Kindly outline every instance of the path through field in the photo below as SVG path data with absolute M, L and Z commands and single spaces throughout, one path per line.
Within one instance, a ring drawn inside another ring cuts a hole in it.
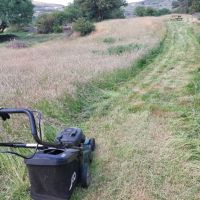
M 200 190 L 199 173 L 192 165 L 183 159 L 184 156 L 175 148 L 176 140 L 178 140 L 174 130 L 180 129 L 174 124 L 178 117 L 179 109 L 186 97 L 185 88 L 191 79 L 191 74 L 199 65 L 200 60 L 199 53 L 199 45 L 191 29 L 191 25 L 184 22 L 168 22 L 168 31 L 163 50 L 161 54 L 135 78 L 122 86 L 113 94 L 113 98 L 100 103 L 98 111 L 103 114 L 92 117 L 84 126 L 88 133 L 97 139 L 98 146 L 95 161 L 93 165 L 93 185 L 87 190 L 78 189 L 72 200 L 148 200 L 153 199 L 166 200 L 190 200 L 199 199 L 200 195 Z

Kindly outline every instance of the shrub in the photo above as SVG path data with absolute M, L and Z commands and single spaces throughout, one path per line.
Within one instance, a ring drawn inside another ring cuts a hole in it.
M 54 25 L 56 26 L 60 26 L 64 24 L 68 21 L 67 18 L 67 16 L 65 12 L 61 11 L 55 11 L 57 12 L 53 12 L 53 13 L 49 15 L 52 15 L 54 19 Z
M 139 7 L 136 7 L 134 13 L 138 16 L 143 17 L 141 16 L 145 16 L 145 9 L 146 11 L 145 7 L 141 6 L 137 6 Z
M 124 53 L 131 53 L 131 52 L 139 50 L 139 49 L 142 47 L 137 44 L 130 44 L 128 45 L 120 45 L 108 48 L 108 51 L 109 55 L 122 55 Z
M 62 33 L 63 31 L 62 27 L 58 25 L 57 26 L 53 26 L 53 32 L 56 33 Z
M 145 16 L 157 16 L 157 10 L 151 7 L 147 7 L 145 10 L 145 14 L 144 12 Z
M 38 33 L 45 34 L 51 33 L 53 32 L 53 28 L 55 21 L 55 19 L 53 15 L 51 14 L 44 14 L 40 16 L 39 16 L 36 22 L 37 29 Z
M 84 18 L 80 18 L 76 20 L 73 25 L 73 30 L 74 30 L 81 33 L 81 36 L 84 36 L 90 33 L 95 30 L 95 27 L 93 23 Z
M 116 39 L 112 37 L 107 37 L 109 38 L 105 38 L 103 41 L 103 42 L 108 44 L 112 44 L 116 42 Z
M 18 40 L 14 39 L 10 41 L 6 46 L 8 48 L 18 49 L 27 48 L 28 46 L 25 42 Z
M 171 14 L 171 11 L 169 9 L 165 8 L 161 9 L 160 8 L 157 12 L 157 16 L 159 16 Z
M 62 26 L 63 25 L 65 24 L 67 20 L 67 16 L 66 15 L 63 11 L 58 11 L 48 14 L 44 14 L 38 17 L 36 21 L 36 25 L 38 33 L 44 34 L 53 33 L 59 33 L 63 31 Z
M 151 7 L 138 6 L 137 8 L 136 6 L 134 13 L 138 16 L 158 16 L 170 14 L 171 12 L 170 10 L 165 8 L 156 10 L 157 9 L 155 9 Z

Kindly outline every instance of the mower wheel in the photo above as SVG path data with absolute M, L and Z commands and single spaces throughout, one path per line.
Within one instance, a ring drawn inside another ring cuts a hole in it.
M 89 142 L 89 144 L 91 145 L 91 149 L 93 152 L 96 148 L 96 143 L 94 138 L 91 138 Z
M 88 164 L 84 164 L 82 167 L 81 172 L 81 186 L 84 188 L 88 188 L 91 182 L 91 176 L 89 168 L 89 165 Z
M 93 154 L 91 150 L 89 154 L 89 160 L 91 164 L 93 160 Z

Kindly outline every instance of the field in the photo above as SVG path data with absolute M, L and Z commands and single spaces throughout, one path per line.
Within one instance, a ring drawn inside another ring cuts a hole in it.
M 0 93 L 5 94 L 0 97 L 1 106 L 14 106 L 30 105 L 44 98 L 52 99 L 58 97 L 64 93 L 73 93 L 76 84 L 85 82 L 102 72 L 109 71 L 114 69 L 127 67 L 137 58 L 146 52 L 156 44 L 162 36 L 165 30 L 162 20 L 148 18 L 142 20 L 138 19 L 126 20 L 121 20 L 104 22 L 97 24 L 97 31 L 90 36 L 83 38 L 78 38 L 74 36 L 70 39 L 53 41 L 22 50 L 13 50 L 3 47 L 0 54 L 1 66 L 0 65 L 1 79 Z M 130 50 L 132 52 L 123 52 L 120 56 L 116 54 L 112 55 L 109 54 L 108 49 L 112 47 L 118 48 L 119 44 L 125 47 L 128 45 L 138 45 L 138 48 Z
M 30 106 L 42 110 L 47 118 L 58 125 L 69 124 L 80 126 L 88 136 L 95 137 L 97 141 L 97 150 L 95 154 L 95 161 L 92 166 L 92 186 L 87 190 L 77 189 L 71 200 L 91 200 L 96 199 L 115 200 L 198 200 L 200 195 L 199 153 L 200 89 L 199 67 L 200 57 L 200 27 L 190 21 L 190 16 L 184 16 L 184 20 L 180 22 L 176 21 L 170 22 L 169 17 L 153 18 L 139 18 L 123 20 L 115 20 L 107 21 L 97 24 L 97 30 L 92 35 L 82 38 L 75 35 L 65 40 L 47 42 L 27 49 L 13 50 L 2 47 L 0 53 L 1 63 L 0 67 L 1 75 L 1 83 L 0 90 L 2 106 Z M 24 169 L 20 160 L 5 156 L 1 156 L 0 171 L 0 180 L 5 183 L 0 186 L 0 199 L 7 200 L 29 200 L 28 190 L 27 173 Z M 70 117 L 66 114 L 70 112 Z

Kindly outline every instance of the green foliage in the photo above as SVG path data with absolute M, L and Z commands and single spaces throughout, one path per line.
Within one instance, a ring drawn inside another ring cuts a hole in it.
M 146 11 L 145 7 L 141 6 L 139 6 L 135 8 L 134 13 L 138 16 L 143 17 L 141 16 L 145 16 L 145 11 Z
M 156 16 L 157 14 L 157 10 L 151 7 L 147 7 L 145 10 L 145 16 Z
M 67 16 L 65 12 L 61 11 L 55 11 L 57 12 L 53 12 L 53 13 L 49 15 L 52 15 L 54 19 L 54 25 L 56 26 L 60 26 L 66 23 L 67 21 Z
M 33 5 L 31 0 L 1 0 L 0 3 L 0 30 L 3 31 L 2 24 L 4 24 L 4 26 L 16 24 L 20 26 L 22 26 L 31 22 L 32 21 L 33 13 Z
M 36 21 L 36 25 L 37 27 L 38 33 L 44 34 L 53 33 L 60 33 L 64 30 L 62 30 L 62 25 L 66 22 L 67 18 L 65 13 L 61 11 L 59 11 L 52 13 L 48 14 L 44 14 L 38 17 Z
M 111 55 L 122 55 L 124 53 L 130 53 L 136 50 L 139 50 L 141 47 L 137 44 L 131 44 L 127 45 L 120 45 L 108 48 L 108 53 Z
M 53 28 L 55 21 L 55 19 L 53 15 L 51 14 L 44 14 L 40 16 L 39 16 L 36 22 L 37 29 L 38 33 L 45 34 L 51 33 L 53 32 Z
M 116 39 L 112 37 L 107 37 L 109 38 L 105 38 L 103 41 L 103 42 L 108 44 L 112 44 L 116 42 Z
M 126 2 L 126 0 L 101 0 L 96 1 L 92 0 L 74 0 L 74 4 L 75 6 L 80 8 L 81 12 L 83 13 L 83 17 L 85 17 L 89 19 L 94 19 L 100 21 L 104 19 L 111 18 L 109 17 L 119 16 L 119 14 L 121 7 L 127 5 Z
M 78 19 L 78 18 L 82 17 L 82 14 L 80 8 L 74 5 L 75 4 L 71 4 L 65 8 L 64 12 L 66 17 L 66 21 L 69 23 L 71 23 Z
M 170 14 L 171 12 L 170 10 L 165 8 L 163 9 L 158 9 L 158 10 L 151 7 L 149 7 L 139 6 L 135 8 L 134 14 L 136 14 L 136 15 L 141 17 L 144 16 L 158 16 Z
M 73 29 L 76 31 L 81 33 L 81 36 L 84 36 L 90 33 L 95 30 L 95 27 L 93 23 L 84 18 L 80 18 L 76 20 L 73 25 Z
M 110 12 L 107 13 L 107 15 L 105 15 L 105 19 L 121 19 L 125 18 L 124 9 L 120 8 L 116 9 L 115 9 Z
M 54 25 L 53 28 L 53 33 L 62 33 L 63 31 L 62 27 L 58 25 Z
M 160 8 L 157 12 L 157 16 L 159 16 L 171 14 L 171 11 L 169 9 L 165 8 L 161 9 Z
M 200 12 L 200 1 L 198 0 L 177 0 L 172 2 L 172 6 L 175 10 L 176 9 L 177 12 L 184 13 L 189 13 Z

